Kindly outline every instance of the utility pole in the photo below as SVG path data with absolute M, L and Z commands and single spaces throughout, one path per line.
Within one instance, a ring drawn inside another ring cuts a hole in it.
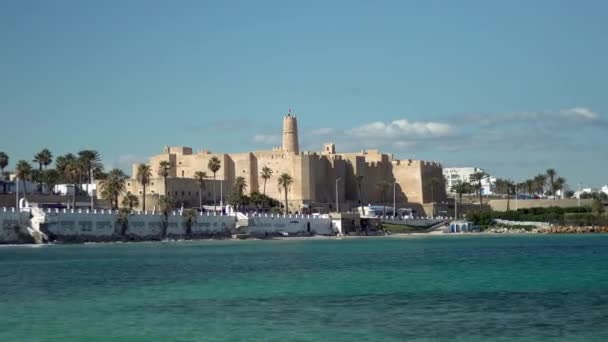
M 393 220 L 396 216 L 396 184 L 396 180 L 394 180 L 393 185 Z
M 335 189 L 336 195 L 336 212 L 340 213 L 339 206 L 339 193 L 338 184 L 341 179 L 340 177 L 336 179 L 336 185 Z
M 18 176 L 15 176 L 16 192 L 16 204 L 15 208 L 18 212 L 19 210 L 19 181 L 17 177 Z
M 578 184 L 578 207 L 582 206 L 581 205 L 581 189 L 582 185 L 580 181 Z
M 518 208 L 518 188 L 516 183 L 515 188 L 515 209 L 517 212 Z

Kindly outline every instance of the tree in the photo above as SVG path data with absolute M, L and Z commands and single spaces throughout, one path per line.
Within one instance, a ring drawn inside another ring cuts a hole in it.
M 544 189 L 546 184 L 547 176 L 543 174 L 538 174 L 538 175 L 534 177 L 533 182 L 534 180 L 534 186 L 538 195 L 541 197 L 544 195 Z
M 555 200 L 556 189 L 555 188 L 555 181 L 556 173 L 555 169 L 554 169 L 551 168 L 546 170 L 546 176 L 548 176 L 550 189 Z
M 432 177 L 431 180 L 431 202 L 433 203 L 435 202 L 434 197 L 436 187 L 439 183 L 440 181 L 438 177 Z
M 152 173 L 150 165 L 145 164 L 141 164 L 138 166 L 137 175 L 137 180 L 141 183 L 143 192 L 142 199 L 142 209 L 145 213 L 146 209 L 146 187 L 150 182 L 150 178 L 151 180 Z
M 183 223 L 186 229 L 185 234 L 186 238 L 190 237 L 192 233 L 192 227 L 196 222 L 197 217 L 197 213 L 195 210 L 191 209 L 187 209 L 182 211 Z
M 20 160 L 16 165 L 15 169 L 17 178 L 22 181 L 24 198 L 26 198 L 26 185 L 25 181 L 29 179 L 31 175 L 32 171 L 32 167 L 31 166 L 28 162 L 24 160 Z
M 216 198 L 216 173 L 220 170 L 221 166 L 221 162 L 218 158 L 214 156 L 209 160 L 208 164 L 208 168 L 213 174 L 213 181 L 214 179 L 213 186 L 214 207 L 214 211 L 217 211 L 216 204 L 217 203 Z
M 126 183 L 127 177 L 122 170 L 116 168 L 109 171 L 107 177 L 100 181 L 100 193 L 103 198 L 110 201 L 112 210 L 118 208 L 118 199 L 121 194 L 126 190 Z M 132 201 L 129 206 L 132 208 L 138 205 L 138 201 Z M 123 204 L 124 206 L 124 199 Z
M 48 188 L 50 192 L 53 192 L 54 187 L 60 182 L 61 178 L 61 176 L 59 172 L 55 169 L 51 169 L 47 170 L 44 170 L 43 173 L 44 182 L 46 183 Z
M 75 208 L 75 201 L 76 197 L 77 183 L 81 175 L 81 164 L 76 158 L 69 160 L 63 168 L 63 176 L 67 183 L 72 184 L 73 188 L 72 201 L 72 207 Z
M 65 155 L 58 156 L 55 161 L 56 170 L 59 172 L 62 177 L 61 181 L 64 183 L 69 183 L 69 182 L 66 177 L 66 174 L 65 169 L 69 163 L 70 163 L 75 160 L 76 160 L 76 156 L 71 153 L 69 153 Z
M 261 177 L 263 178 L 264 182 L 263 191 L 263 195 L 265 195 L 266 185 L 267 181 L 272 177 L 273 172 L 269 167 L 265 166 L 262 169 Z
M 355 181 L 357 188 L 359 205 L 362 207 L 364 206 L 363 196 L 362 193 L 362 189 L 365 178 L 363 175 L 356 175 L 355 177 Z
M 38 179 L 39 183 L 38 191 L 42 194 L 43 182 L 43 176 L 42 178 L 43 170 L 43 165 L 45 168 L 52 163 L 52 154 L 49 150 L 45 148 L 35 155 L 32 161 L 33 162 L 38 164 L 39 168 L 38 167 L 39 175 Z
M 383 206 L 383 216 L 386 216 L 386 196 L 390 185 L 388 181 L 384 180 L 383 180 L 378 183 L 377 184 L 376 186 L 380 194 Z
M 127 192 L 123 198 L 122 200 L 122 204 L 123 208 L 128 208 L 130 212 L 131 210 L 132 212 L 133 208 L 138 206 L 139 205 L 139 201 L 138 197 L 130 192 Z
M 482 188 L 483 190 L 482 184 L 482 180 L 488 177 L 488 174 L 482 171 L 481 171 L 473 173 L 470 177 L 472 182 L 473 182 L 475 190 L 477 190 L 479 198 L 480 206 L 482 205 Z
M 158 201 L 158 206 L 163 218 L 162 222 L 161 239 L 163 239 L 166 237 L 166 233 L 168 224 L 168 218 L 169 214 L 174 207 L 174 203 L 172 199 L 169 197 L 165 196 L 161 196 Z
M 206 172 L 202 171 L 196 171 L 194 175 L 199 187 L 199 208 L 202 212 L 202 197 L 203 191 L 205 188 L 205 180 L 207 176 Z
M 592 207 L 592 212 L 595 213 L 599 218 L 605 211 L 604 205 L 601 199 L 597 198 L 595 198 L 592 204 L 591 209 Z
M 168 161 L 164 160 L 159 163 L 159 166 L 158 175 L 163 178 L 164 182 L 164 195 L 168 197 L 167 181 L 167 177 L 169 176 L 171 168 L 171 163 Z
M 5 180 L 5 168 L 8 166 L 9 162 L 9 156 L 4 152 L 0 152 L 0 180 Z M 3 193 L 6 193 L 6 184 L 3 184 Z
M 513 181 L 509 180 L 505 180 L 505 184 L 507 199 L 507 211 L 510 211 L 510 202 L 511 194 L 515 193 L 515 184 Z
M 93 183 L 94 171 L 103 171 L 104 168 L 101 159 L 100 154 L 95 150 L 83 150 L 78 152 L 78 155 L 83 167 L 87 177 L 87 183 Z
M 461 180 L 457 180 L 456 182 L 452 184 L 450 191 L 454 193 L 458 194 L 459 200 L 459 204 L 463 203 L 462 202 L 462 195 L 465 193 L 470 193 L 472 189 L 470 183 L 466 182 L 464 182 Z
M 288 196 L 287 196 L 289 188 L 292 184 L 293 183 L 293 179 L 289 174 L 285 173 L 284 173 L 279 176 L 278 181 L 278 183 L 279 191 L 280 193 L 282 188 L 284 190 L 285 204 L 285 213 L 289 213 L 288 206 Z
M 534 191 L 534 181 L 533 179 L 529 179 L 525 181 L 527 192 L 528 195 L 531 196 L 533 195 Z
M 563 198 L 564 196 L 564 192 L 563 194 L 564 189 L 566 186 L 566 179 L 563 177 L 559 177 L 554 181 L 553 185 L 554 189 L 554 196 L 556 196 L 557 191 L 562 191 L 561 197 Z
M 244 195 L 244 191 L 247 186 L 245 178 L 241 176 L 235 178 L 235 182 L 233 187 L 233 191 L 230 197 L 230 201 L 237 211 L 239 207 L 246 204 L 246 199 Z

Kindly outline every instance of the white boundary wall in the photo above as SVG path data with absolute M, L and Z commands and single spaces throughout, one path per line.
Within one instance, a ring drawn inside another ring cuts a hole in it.
M 0 208 L 0 243 L 19 243 L 19 235 L 17 234 L 18 228 L 23 228 L 28 226 L 29 222 L 30 212 L 20 212 L 12 208 Z
M 333 235 L 335 232 L 332 226 L 332 222 L 330 218 L 315 217 L 307 215 L 254 215 L 248 216 L 248 232 L 251 234 L 280 234 L 282 233 L 295 234 Z
M 116 211 L 102 210 L 47 210 L 45 214 L 45 225 L 50 237 L 62 241 L 102 241 L 121 240 L 122 225 L 118 223 L 119 215 Z M 143 240 L 161 239 L 163 216 L 157 213 L 133 213 L 128 216 L 128 227 L 125 232 L 125 236 Z M 191 227 L 193 237 L 200 236 L 215 236 L 223 234 L 228 236 L 236 221 L 234 217 L 222 215 L 199 215 L 195 219 Z M 187 228 L 184 217 L 177 212 L 173 212 L 168 216 L 166 235 L 171 238 L 184 238 Z

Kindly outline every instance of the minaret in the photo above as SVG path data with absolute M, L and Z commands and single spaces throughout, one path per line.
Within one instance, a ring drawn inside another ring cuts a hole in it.
M 283 126 L 283 132 L 282 147 L 283 151 L 292 153 L 299 154 L 298 132 L 297 127 L 297 118 L 291 115 L 291 109 L 289 109 L 289 113 L 284 117 Z

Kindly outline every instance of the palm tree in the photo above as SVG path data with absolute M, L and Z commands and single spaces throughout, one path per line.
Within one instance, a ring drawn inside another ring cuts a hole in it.
M 464 182 L 461 180 L 457 180 L 456 182 L 452 184 L 450 191 L 454 193 L 458 194 L 459 200 L 459 204 L 462 204 L 462 197 L 464 193 L 468 193 L 471 191 L 471 187 L 470 183 L 466 182 Z
M 49 150 L 45 148 L 35 155 L 33 160 L 31 161 L 38 164 L 39 165 L 39 169 L 38 170 L 40 175 L 39 180 L 39 186 L 38 190 L 41 194 L 42 192 L 43 182 L 42 171 L 44 166 L 46 170 L 47 166 L 52 163 L 52 154 Z
M 289 174 L 285 173 L 284 173 L 279 176 L 278 181 L 279 191 L 280 193 L 282 188 L 284 190 L 285 198 L 285 213 L 289 213 L 288 206 L 288 196 L 287 196 L 289 188 L 292 184 L 293 183 L 293 179 Z
M 56 168 L 59 173 L 64 177 L 65 176 L 65 169 L 68 164 L 73 161 L 76 160 L 76 156 L 71 153 L 68 153 L 68 154 L 57 157 L 55 161 Z M 64 178 L 63 181 L 67 183 L 67 180 Z
M 383 216 L 386 216 L 386 197 L 388 189 L 390 185 L 388 181 L 384 180 L 379 182 L 376 186 L 380 194 L 383 206 Z
M 159 166 L 158 175 L 164 179 L 164 187 L 165 191 L 164 192 L 165 196 L 168 196 L 167 185 L 167 177 L 169 176 L 171 167 L 171 163 L 168 161 L 164 160 L 159 163 Z
M 5 180 L 5 168 L 8 166 L 9 162 L 9 156 L 5 153 L 0 151 L 0 180 Z M 6 193 L 6 184 L 3 183 L 3 193 Z
M 150 178 L 151 180 L 152 173 L 150 165 L 142 164 L 141 163 L 138 167 L 137 174 L 137 179 L 142 185 L 143 190 L 142 205 L 142 209 L 145 213 L 146 209 L 146 187 L 150 182 Z
M 112 210 L 118 208 L 118 199 L 121 194 L 126 190 L 126 183 L 127 177 L 122 170 L 116 168 L 109 171 L 107 177 L 100 181 L 100 193 L 103 198 L 110 201 Z M 131 208 L 139 205 L 138 200 L 131 200 L 129 207 Z M 123 204 L 124 206 L 124 199 Z
M 532 180 L 534 181 L 534 185 L 538 194 L 542 197 L 544 194 L 544 188 L 546 183 L 547 177 L 547 176 L 543 174 L 539 174 Z
M 504 185 L 507 197 L 507 211 L 510 211 L 510 202 L 511 194 L 514 193 L 515 188 L 515 184 L 513 181 L 509 180 L 504 180 Z
M 434 195 L 436 186 L 439 184 L 439 178 L 437 177 L 432 177 L 431 180 L 431 202 L 434 203 Z
M 549 180 L 549 184 L 552 194 L 554 197 L 555 200 L 555 182 L 554 182 L 556 175 L 556 171 L 553 169 L 551 168 L 546 170 L 546 176 L 547 176 Z
M 534 181 L 533 179 L 529 179 L 525 181 L 525 183 L 528 195 L 531 197 L 534 191 Z
M 473 173 L 470 177 L 472 182 L 474 182 L 474 186 L 478 193 L 479 198 L 480 206 L 482 205 L 482 188 L 483 190 L 482 184 L 482 180 L 489 176 L 489 175 L 482 171 L 481 171 Z
M 82 168 L 81 167 L 81 163 L 76 159 L 70 159 L 67 163 L 63 168 L 63 176 L 65 180 L 69 183 L 73 185 L 72 203 L 72 207 L 75 208 L 75 200 L 76 196 L 77 184 L 81 175 Z
M 43 176 L 49 190 L 52 193 L 55 186 L 59 183 L 61 178 L 61 174 L 55 169 L 51 169 L 49 170 L 44 170 L 44 174 Z
M 81 160 L 83 168 L 86 172 L 87 178 L 87 183 L 92 183 L 95 170 L 96 171 L 103 171 L 103 165 L 101 162 L 101 158 L 99 153 L 95 150 L 83 150 L 78 152 L 79 159 Z
M 207 176 L 206 172 L 202 171 L 199 171 L 195 172 L 194 176 L 199 186 L 199 208 L 202 212 L 202 194 L 205 187 L 205 180 Z
M 561 196 L 563 199 L 563 191 L 566 185 L 566 179 L 563 177 L 558 177 L 554 182 L 554 196 L 556 196 L 556 192 L 560 190 L 562 190 L 562 196 Z
M 29 179 L 31 175 L 32 171 L 32 167 L 31 166 L 28 162 L 24 160 L 20 160 L 16 165 L 15 172 L 16 170 L 16 177 L 22 181 L 24 198 L 26 198 L 26 185 L 25 181 Z
M 158 203 L 159 209 L 163 217 L 161 235 L 161 239 L 164 239 L 166 237 L 166 233 L 168 222 L 168 218 L 170 211 L 174 208 L 174 204 L 171 198 L 166 196 L 161 196 L 158 201 Z
M 214 156 L 209 160 L 208 164 L 208 168 L 213 174 L 213 181 L 214 179 L 213 186 L 214 207 L 214 211 L 216 211 L 217 210 L 216 205 L 216 173 L 220 170 L 221 166 L 221 162 L 218 158 Z
M 245 178 L 241 176 L 237 177 L 236 177 L 234 185 L 239 195 L 243 195 L 244 190 L 247 188 L 247 184 Z
M 139 204 L 139 200 L 138 197 L 130 192 L 127 192 L 123 198 L 122 201 L 122 206 L 129 209 L 129 211 L 132 211 L 135 206 L 136 208 Z
M 355 177 L 355 181 L 357 188 L 358 194 L 358 198 L 359 204 L 362 208 L 364 204 L 362 193 L 362 188 L 365 177 L 362 175 L 356 175 Z M 360 209 L 363 210 L 363 208 Z
M 266 185 L 267 182 L 271 177 L 273 173 L 273 172 L 269 167 L 265 166 L 262 169 L 261 177 L 263 178 L 264 182 L 263 191 L 263 195 L 265 195 Z
M 183 210 L 182 215 L 183 219 L 183 223 L 186 228 L 185 235 L 186 239 L 190 237 L 192 233 L 192 227 L 196 222 L 197 214 L 195 210 L 193 209 L 185 209 L 187 210 Z

